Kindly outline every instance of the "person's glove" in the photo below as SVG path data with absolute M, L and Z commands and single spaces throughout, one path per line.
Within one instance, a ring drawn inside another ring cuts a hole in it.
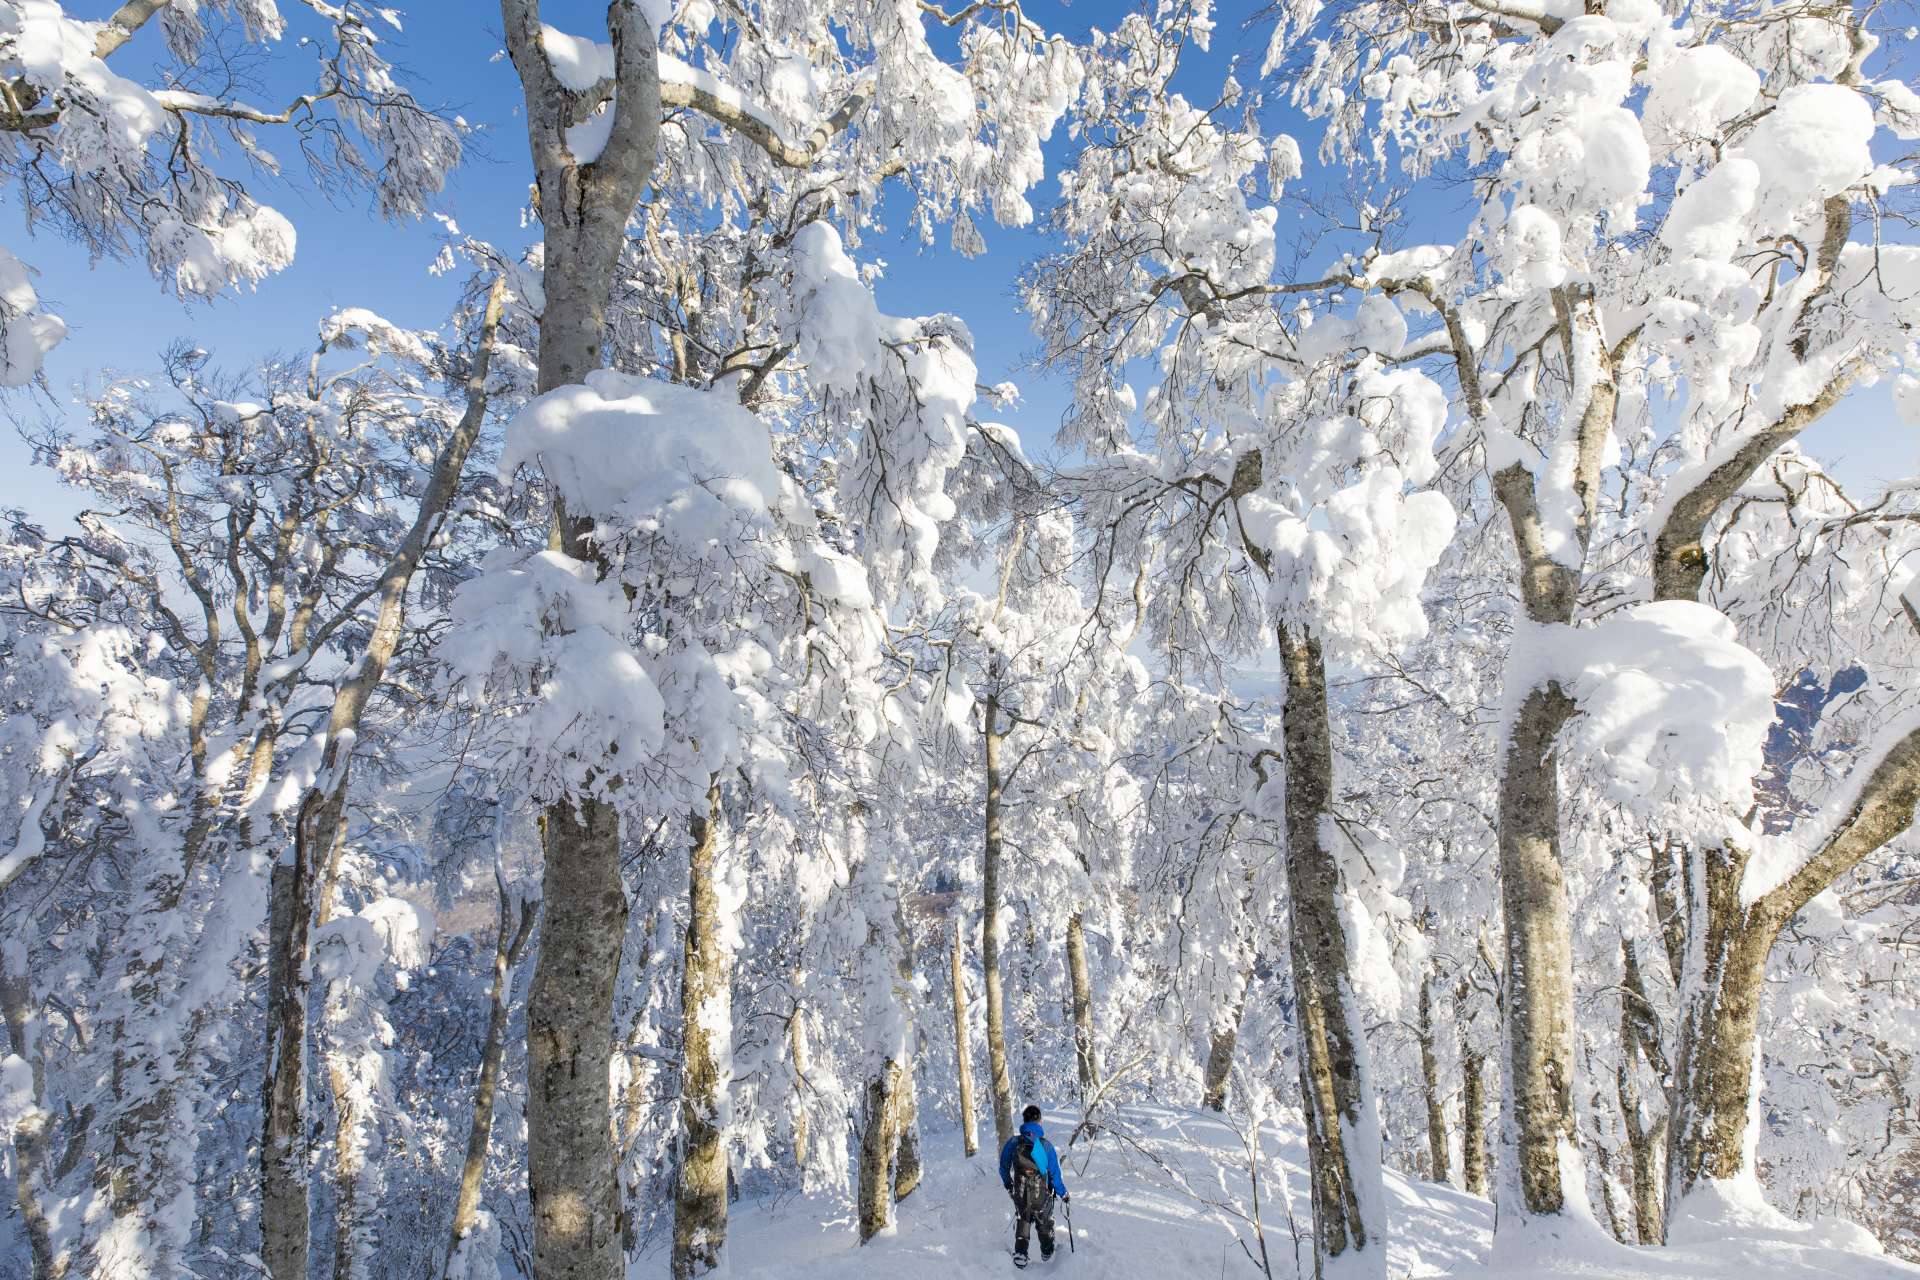
M 1070 1203 L 1071 1198 L 1069 1194 L 1063 1192 L 1061 1198 L 1063 1204 Z

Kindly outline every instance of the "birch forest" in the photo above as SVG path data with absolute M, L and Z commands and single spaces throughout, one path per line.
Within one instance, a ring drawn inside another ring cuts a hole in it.
M 1002 1154 L 1035 1104 L 1067 1189 L 1052 1268 L 1115 1280 L 1571 1276 L 1602 1280 L 1920 1277 L 1920 389 L 1920 10 L 1893 0 L 396 0 L 0 0 L 0 407 L 12 438 L 0 502 L 0 1280 L 938 1280 L 1005 1274 L 1013 1235 Z

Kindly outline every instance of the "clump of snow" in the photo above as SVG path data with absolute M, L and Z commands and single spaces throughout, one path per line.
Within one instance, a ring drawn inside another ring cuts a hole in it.
M 1390 649 L 1425 635 L 1426 617 L 1419 595 L 1426 576 L 1450 542 L 1454 527 L 1454 512 L 1446 496 L 1432 491 L 1406 494 L 1404 476 L 1392 465 L 1370 469 L 1355 483 L 1339 490 L 1309 512 L 1299 512 L 1260 494 L 1242 500 L 1242 518 L 1249 539 L 1272 555 L 1273 580 L 1268 599 L 1280 617 L 1308 623 L 1339 647 Z
M 614 78 L 616 67 L 613 45 L 570 34 L 544 23 L 541 30 L 541 43 L 556 79 L 567 89 L 577 93 L 587 92 L 600 82 Z
M 1720 820 L 1750 792 L 1774 713 L 1774 682 L 1765 662 L 1738 641 L 1732 622 L 1712 607 L 1688 601 L 1663 601 L 1627 607 L 1589 627 L 1533 626 L 1516 635 L 1508 687 L 1514 700 L 1554 680 L 1577 702 L 1580 712 L 1565 732 L 1573 751 L 1598 763 L 1607 794 L 1633 812 L 1651 818 L 1680 807 Z
M 1678 256 L 1728 260 L 1740 248 L 1747 230 L 1747 217 L 1759 196 L 1762 176 L 1758 164 L 1742 156 L 1730 156 L 1689 184 L 1675 199 L 1660 232 L 1661 241 Z
M 801 228 L 794 238 L 792 257 L 793 282 L 790 306 L 805 320 L 794 328 L 797 358 L 806 365 L 809 377 L 826 390 L 851 394 L 868 374 L 882 337 L 882 318 L 873 297 L 850 256 L 846 254 L 838 232 L 827 222 L 813 222 Z
M 66 323 L 57 316 L 42 310 L 37 292 L 32 284 L 30 269 L 9 251 L 0 247 L 0 387 L 17 387 L 26 385 L 38 377 L 46 357 L 67 335 Z
M 1715 139 L 1721 126 L 1746 110 L 1759 94 L 1760 77 L 1752 67 L 1719 44 L 1706 44 L 1689 48 L 1660 63 L 1652 74 L 1642 117 L 1645 134 L 1655 154 L 1664 157 L 1680 149 Z
M 157 275 L 171 276 L 179 293 L 211 297 L 230 287 L 254 283 L 292 264 L 297 240 L 293 226 L 283 215 L 268 207 L 244 201 L 229 209 L 217 225 L 202 226 L 174 216 L 158 219 L 147 237 L 150 264 Z
M 971 354 L 972 340 L 964 325 L 951 315 L 906 319 L 883 315 L 833 226 L 815 221 L 796 233 L 789 292 L 784 303 L 798 356 L 823 399 L 855 415 L 860 428 L 854 453 L 840 474 L 841 511 L 858 522 L 859 555 L 884 591 L 906 583 L 924 594 L 937 590 L 930 569 L 942 526 L 958 509 L 946 490 L 949 476 L 965 457 L 969 414 L 978 396 L 978 371 Z
M 629 642 L 627 601 L 618 581 L 597 579 L 590 564 L 550 550 L 529 556 L 498 552 L 483 564 L 482 572 L 459 589 L 452 605 L 457 625 L 442 643 L 441 655 L 454 682 L 481 700 L 497 687 L 520 703 L 516 738 L 520 773 L 528 794 L 543 801 L 604 791 L 610 780 L 582 762 L 612 759 L 645 760 L 663 741 L 665 706 L 659 691 Z
M 1752 213 L 1754 231 L 1766 235 L 1790 228 L 1808 203 L 1836 194 L 1862 181 L 1875 168 L 1869 144 L 1875 129 L 1874 111 L 1866 99 L 1853 89 L 1835 84 L 1804 84 L 1787 89 L 1730 154 L 1746 158 L 1756 166 L 1761 180 Z
M 422 335 L 395 325 L 366 308 L 343 308 L 332 313 L 320 325 L 320 339 L 330 347 L 350 347 L 360 342 L 372 353 L 390 353 L 423 365 L 432 365 L 433 355 Z
M 738 509 L 768 510 L 784 498 L 785 478 L 773 464 L 768 430 L 731 395 L 625 375 L 609 369 L 589 372 L 584 383 L 561 387 L 531 401 L 509 425 L 501 472 L 509 477 L 524 463 L 537 463 L 577 515 L 616 516 L 658 529 L 670 524 L 676 541 L 698 544 L 725 536 Z
M 1500 237 L 1504 269 L 1508 275 L 1537 288 L 1554 288 L 1566 279 L 1567 269 L 1562 256 L 1563 239 L 1559 222 L 1548 212 L 1532 204 L 1522 204 L 1511 210 Z

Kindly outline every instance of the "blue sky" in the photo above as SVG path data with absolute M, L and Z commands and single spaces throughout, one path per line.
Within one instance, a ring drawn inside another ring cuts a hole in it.
M 183 304 L 168 296 L 140 262 L 89 262 L 84 251 L 45 234 L 28 238 L 17 200 L 0 222 L 0 241 L 38 270 L 41 297 L 70 324 L 70 335 L 46 364 L 50 395 L 14 395 L 6 406 L 15 423 L 72 414 L 79 389 L 102 382 L 105 370 L 133 376 L 155 368 L 157 352 L 176 339 L 191 339 L 231 368 L 309 347 L 317 320 L 340 306 L 366 306 L 405 326 L 435 328 L 443 320 L 458 284 L 428 273 L 444 233 L 437 223 L 389 224 L 371 217 L 365 198 L 351 193 L 330 200 L 303 180 L 291 145 L 282 144 L 291 179 L 257 184 L 258 195 L 293 220 L 300 238 L 294 266 L 251 291 L 208 303 Z M 521 219 L 530 177 L 513 70 L 502 54 L 497 9 L 485 0 L 418 0 L 404 6 L 406 30 L 389 44 L 419 97 L 448 106 L 477 127 L 466 162 L 450 181 L 443 205 L 466 233 L 516 248 L 531 238 Z M 1018 429 L 1032 454 L 1045 457 L 1067 397 L 1060 383 L 1020 369 L 1034 339 L 1011 293 L 1018 272 L 1047 246 L 1039 231 L 984 227 L 989 254 L 971 261 L 892 231 L 870 236 L 864 249 L 888 264 L 879 291 L 882 308 L 900 315 L 952 311 L 970 324 L 983 382 L 1019 382 L 1024 400 L 997 415 Z M 1920 444 L 1896 419 L 1884 388 L 1858 394 L 1803 441 L 1854 487 L 1867 491 L 1914 471 Z M 1187 60 L 1182 73 L 1190 96 L 1212 98 L 1231 63 L 1243 63 L 1242 81 L 1254 82 L 1265 34 L 1242 32 L 1238 21 L 1254 4 L 1224 2 L 1212 52 Z M 28 451 L 13 429 L 0 430 L 0 505 L 18 506 L 51 523 L 65 520 L 77 506 L 44 472 L 29 465 Z M 1076 35 L 1095 21 L 1112 23 L 1118 4 L 1029 0 L 1028 11 L 1048 28 Z M 579 33 L 603 30 L 604 2 L 547 0 L 546 20 Z M 116 68 L 133 75 L 156 57 L 158 32 L 150 29 L 116 58 Z M 1295 133 L 1310 157 L 1318 132 L 1284 106 L 1269 105 L 1269 124 Z M 71 12 L 103 16 L 115 6 L 105 0 L 68 0 Z M 1042 208 L 1055 192 L 1051 175 L 1033 195 Z M 1056 136 L 1049 157 L 1057 163 L 1067 143 Z M 288 47 L 280 55 L 290 67 L 303 55 Z M 1296 213 L 1282 211 L 1283 237 Z

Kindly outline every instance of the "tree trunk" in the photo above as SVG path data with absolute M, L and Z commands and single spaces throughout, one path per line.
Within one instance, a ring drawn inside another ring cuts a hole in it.
M 1483 1056 L 1466 1048 L 1463 1042 L 1462 1061 L 1463 1082 L 1462 1121 L 1462 1170 L 1465 1189 L 1472 1195 L 1486 1195 L 1486 1158 L 1484 1116 L 1484 1061 Z
M 893 1195 L 895 1202 L 904 1201 L 918 1187 L 923 1173 L 918 1126 L 918 1109 L 916 1067 L 918 1036 L 915 1021 L 914 997 L 916 989 L 912 941 L 903 910 L 896 908 L 895 936 L 899 957 L 895 995 L 904 1030 L 900 1040 L 899 1073 L 893 1101 L 897 1142 L 893 1173 Z
M 445 1272 L 452 1277 L 462 1245 L 476 1224 L 494 1114 L 495 1102 L 511 1010 L 513 975 L 530 936 L 538 912 L 532 903 L 521 903 L 516 925 L 503 876 L 496 873 L 500 900 L 489 1020 L 477 1082 L 468 1142 L 451 1225 L 451 1235 Z
M 1083 1101 L 1090 1097 L 1099 1082 L 1099 1069 L 1093 1022 L 1093 1003 L 1082 917 L 1078 911 L 1069 918 L 1066 939 L 1067 966 L 1071 985 L 1072 1022 L 1074 1030 L 1077 1074 Z
M 859 1241 L 863 1245 L 890 1226 L 893 1220 L 893 1164 L 899 1149 L 901 1112 L 898 1098 L 903 1089 L 905 1069 L 899 1061 L 889 1057 L 867 1082 L 864 1095 L 858 1174 L 856 1191 Z
M 1763 992 L 1766 960 L 1778 930 L 1743 906 L 1741 887 L 1748 859 L 1746 852 L 1724 845 L 1714 845 L 1693 854 L 1692 885 L 1700 941 L 1690 954 L 1685 975 L 1670 1114 L 1668 1158 L 1668 1205 L 1675 1208 L 1702 1180 L 1729 1181 L 1752 1173 L 1749 1111 L 1756 1067 L 1757 1025 Z
M 1218 1113 L 1225 1110 L 1238 1031 L 1243 1015 L 1250 974 L 1242 974 L 1240 992 L 1228 1013 L 1228 1022 L 1212 1031 L 1204 1073 L 1202 1107 Z
M 1507 1086 L 1503 1093 L 1502 1130 L 1507 1134 L 1495 1197 L 1501 1213 L 1515 1219 L 1560 1213 L 1565 1207 L 1567 1184 L 1579 1171 L 1563 1168 L 1562 1151 L 1577 1142 L 1573 1104 L 1573 983 L 1569 908 L 1559 849 L 1559 782 L 1553 744 L 1575 707 L 1556 683 L 1530 690 L 1512 723 L 1500 791 L 1498 844 L 1505 928 Z
M 1643 1245 L 1664 1244 L 1664 1220 L 1660 1207 L 1660 1148 L 1665 1126 L 1664 1116 L 1649 1123 L 1643 1118 L 1640 1091 L 1635 1072 L 1636 1059 L 1645 1059 L 1657 1078 L 1664 1078 L 1668 1073 L 1651 1005 L 1647 998 L 1633 941 L 1622 937 L 1623 972 L 1620 1029 L 1621 1055 L 1616 1074 L 1616 1093 L 1622 1114 L 1631 1167 L 1632 1203 L 1636 1242 Z
M 1423 981 L 1419 999 L 1417 1032 L 1426 1112 L 1429 1155 L 1429 1180 L 1439 1183 L 1450 1183 L 1450 1152 L 1443 1091 L 1438 1076 L 1438 1066 L 1431 1010 L 1431 981 Z
M 856 1198 L 859 1241 L 863 1245 L 892 1224 L 896 1200 L 904 1199 L 917 1185 L 920 1174 L 918 1139 L 910 1132 L 917 1115 L 911 1074 L 914 1037 L 911 1009 L 912 970 L 901 905 L 891 885 L 882 882 L 873 886 L 875 895 L 893 899 L 891 917 L 870 915 L 863 977 L 868 996 L 863 1014 L 873 1055 L 864 1091 Z M 866 817 L 866 806 L 856 803 L 854 816 L 857 823 Z M 857 874 L 873 876 L 879 864 L 868 864 Z M 891 982 L 881 982 L 883 972 L 891 976 Z
M 690 915 L 686 932 L 682 993 L 683 1059 L 681 1107 L 681 1151 L 676 1187 L 671 1273 L 675 1280 L 688 1280 L 720 1269 L 727 1227 L 727 1169 L 725 1121 L 731 1057 L 730 966 L 720 935 L 719 900 L 716 873 L 716 849 L 719 821 L 719 787 L 716 779 L 710 783 L 706 813 L 690 816 Z
M 560 798 L 546 806 L 543 899 L 546 922 L 529 998 L 528 1177 L 534 1222 L 533 1269 L 539 1280 L 614 1280 L 622 1273 L 621 1210 L 610 1106 L 613 993 L 628 911 L 621 875 L 619 818 L 608 800 L 584 794 Z M 605 109 L 614 115 L 599 159 L 582 166 L 567 145 L 566 134 L 581 115 L 582 98 L 559 81 L 544 48 L 537 0 L 500 0 L 507 49 L 522 84 L 544 242 L 544 307 L 539 330 L 537 390 L 543 392 L 581 381 L 602 364 L 605 312 L 629 218 L 654 167 L 660 123 L 659 68 L 653 28 L 636 0 L 610 0 L 605 23 L 613 45 L 615 91 Z M 564 554 L 607 573 L 609 566 L 591 540 L 593 513 L 572 517 L 558 503 L 553 541 Z
M 1369 1092 L 1363 1021 L 1352 995 L 1338 864 L 1325 843 L 1331 823 L 1333 769 L 1324 666 L 1318 638 L 1281 626 L 1277 637 L 1288 680 L 1283 711 L 1286 776 L 1285 813 L 1291 958 L 1314 1215 L 1316 1278 L 1338 1268 L 1342 1275 L 1386 1276 L 1381 1131 Z
M 360 1280 L 359 1247 L 363 1230 L 361 1215 L 361 1183 L 366 1171 L 365 1148 L 358 1134 L 368 1119 L 358 1108 L 352 1090 L 352 1073 L 336 1053 L 328 1063 L 329 1083 L 333 1098 L 336 1135 L 333 1168 L 335 1191 L 333 1278 L 337 1280 Z M 344 1007 L 330 1008 L 328 1021 L 336 1025 L 351 1016 Z M 364 999 L 364 993 L 355 993 L 348 999 Z
M 917 1086 L 910 1057 L 901 1067 L 897 1103 L 897 1150 L 893 1177 L 895 1202 L 904 1201 L 920 1184 L 923 1173 L 918 1126 Z
M 1013 1095 L 1008 1065 L 1000 955 L 999 884 L 1002 857 L 1000 753 L 1003 735 L 999 723 L 999 658 L 994 659 L 989 672 L 990 692 L 985 701 L 984 753 L 986 776 L 983 859 L 983 912 L 982 955 L 989 1073 L 997 1144 L 1001 1147 L 1014 1136 Z
M 547 920 L 528 998 L 528 1155 L 536 1275 L 582 1280 L 617 1276 L 620 1264 L 619 1199 L 611 1134 L 610 1072 L 615 965 L 625 932 L 628 908 L 618 860 L 603 855 L 617 845 L 617 820 L 610 805 L 587 801 L 578 808 L 560 804 L 544 813 L 543 906 Z
M 967 998 L 965 983 L 965 931 L 963 913 L 956 912 L 953 923 L 953 934 L 950 952 L 950 979 L 956 1058 L 959 1121 L 965 1157 L 972 1158 L 977 1152 L 977 1140 Z
M 1497 1231 L 1506 1231 L 1536 1217 L 1557 1217 L 1565 1208 L 1569 1188 L 1584 1184 L 1580 1169 L 1563 1167 L 1562 1153 L 1575 1151 L 1572 949 L 1568 899 L 1560 853 L 1560 789 L 1554 743 L 1576 706 L 1556 682 L 1527 688 L 1508 731 L 1499 790 L 1498 841 L 1505 944 L 1503 1023 L 1507 1054 L 1496 1206 Z M 1517 462 L 1494 476 L 1494 490 L 1506 512 L 1519 560 L 1518 584 L 1529 625 L 1543 629 L 1572 626 L 1596 513 L 1605 446 L 1619 409 L 1616 370 L 1636 335 L 1611 348 L 1605 342 L 1602 319 L 1590 289 L 1566 285 L 1552 295 L 1570 383 L 1585 390 L 1586 403 L 1566 406 L 1573 428 L 1559 447 L 1570 451 L 1572 506 L 1572 534 L 1580 559 L 1571 561 L 1550 541 L 1534 475 Z M 1475 372 L 1468 399 L 1476 421 L 1487 415 Z
M 795 1082 L 795 1090 L 792 1114 L 793 1137 L 796 1167 L 803 1175 L 809 1163 L 809 1122 L 804 1093 L 809 1087 L 808 1078 L 811 1068 L 810 1042 L 803 1008 L 796 1002 L 789 1024 L 789 1049 Z
M 308 1280 L 309 1218 L 307 1163 L 307 986 L 303 971 L 310 952 L 313 854 L 308 845 L 312 831 L 310 802 L 296 818 L 293 860 L 277 862 L 270 873 L 269 923 L 267 1100 L 262 1147 L 262 1257 L 271 1280 Z

